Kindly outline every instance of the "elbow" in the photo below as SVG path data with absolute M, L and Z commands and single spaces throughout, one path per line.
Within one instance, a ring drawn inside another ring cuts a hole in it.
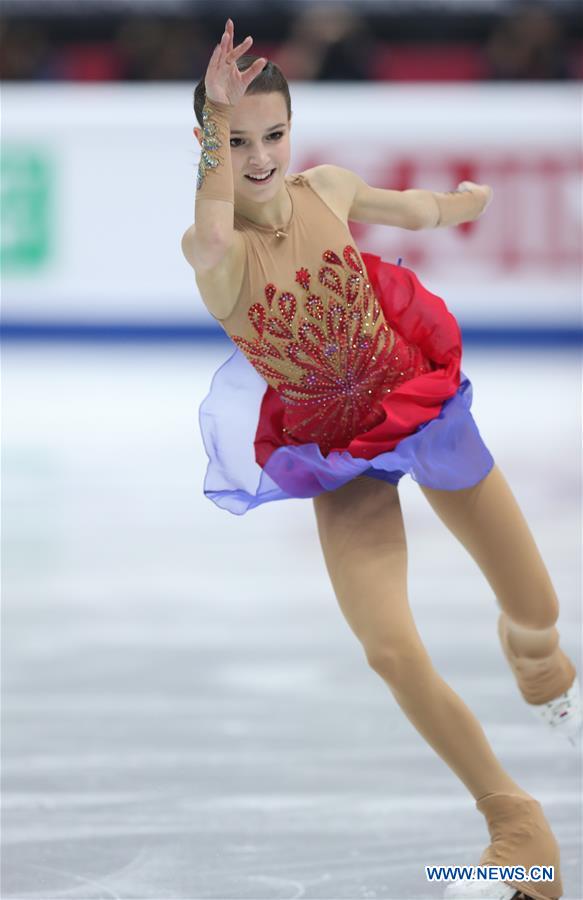
M 432 191 L 428 191 L 429 202 L 424 205 L 421 217 L 422 221 L 421 228 L 438 228 L 441 222 L 441 210 L 437 199 L 435 195 Z
M 418 231 L 430 228 L 435 227 L 435 222 L 427 217 L 423 217 L 419 216 L 409 222 L 408 226 L 408 230 L 414 231 Z
M 214 220 L 210 222 L 202 222 L 191 227 L 196 241 L 209 247 L 218 246 L 226 246 L 232 241 L 233 229 L 233 224 Z
M 422 189 L 411 189 L 405 192 L 408 196 L 408 221 L 406 226 L 409 230 L 418 231 L 424 229 L 435 228 L 439 224 L 440 216 L 440 209 L 436 198 L 432 191 Z
M 202 234 L 192 225 L 183 236 L 181 245 L 183 254 L 192 267 L 199 272 L 212 269 L 220 263 L 229 249 L 232 242 L 232 234 L 230 238 L 219 232 L 214 232 L 210 234 Z

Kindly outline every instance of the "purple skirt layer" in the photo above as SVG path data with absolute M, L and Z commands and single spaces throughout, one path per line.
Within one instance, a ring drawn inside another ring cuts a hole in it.
M 199 407 L 199 423 L 208 460 L 203 493 L 218 506 L 238 516 L 266 502 L 295 498 L 308 498 L 337 488 L 361 474 L 396 484 L 407 473 L 419 484 L 438 489 L 455 490 L 473 486 L 486 476 L 495 463 L 482 439 L 470 410 L 473 395 L 471 383 L 462 371 L 458 392 L 445 402 L 438 416 L 422 425 L 392 450 L 380 454 L 372 460 L 353 457 L 348 451 L 334 452 L 324 457 L 316 443 L 280 447 L 273 452 L 263 470 L 255 460 L 254 443 L 262 398 L 267 385 L 238 347 L 214 374 L 209 393 Z

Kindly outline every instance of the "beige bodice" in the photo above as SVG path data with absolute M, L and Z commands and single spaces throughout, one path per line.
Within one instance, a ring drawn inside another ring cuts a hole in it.
M 246 262 L 243 282 L 235 310 L 220 322 L 237 346 L 288 407 L 289 437 L 298 440 L 320 440 L 322 446 L 375 426 L 384 416 L 381 404 L 383 394 L 423 371 L 429 371 L 431 365 L 416 345 L 408 343 L 386 322 L 349 228 L 316 192 L 304 175 L 292 175 L 285 179 L 294 210 L 284 237 L 271 227 L 258 225 L 236 214 L 234 227 L 242 233 L 246 247 Z

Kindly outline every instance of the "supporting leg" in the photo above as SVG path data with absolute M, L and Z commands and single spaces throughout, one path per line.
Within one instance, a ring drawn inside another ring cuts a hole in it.
M 463 782 L 476 799 L 490 792 L 503 791 L 527 796 L 504 770 L 492 751 L 480 723 L 462 700 L 436 672 L 418 633 L 409 606 L 407 587 L 407 546 L 397 487 L 361 476 L 337 490 L 314 497 L 317 526 L 326 564 L 339 605 L 349 625 L 363 646 L 369 664 L 386 682 L 398 703 L 412 724 Z
M 339 605 L 349 625 L 363 646 L 369 664 L 385 681 L 408 719 L 474 796 L 477 808 L 486 818 L 492 841 L 480 858 L 485 864 L 514 865 L 533 859 L 540 865 L 555 865 L 555 881 L 528 893 L 535 900 L 549 900 L 562 894 L 557 843 L 539 803 L 514 782 L 495 756 L 479 722 L 462 700 L 436 672 L 418 633 L 409 607 L 407 587 L 407 546 L 397 487 L 364 477 L 354 480 L 341 488 L 314 498 L 317 526 L 326 564 Z M 480 896 L 475 893 L 476 881 L 466 885 L 457 881 L 449 896 L 467 899 Z M 498 900 L 508 900 L 516 894 L 516 886 L 505 882 L 502 894 L 498 889 Z M 550 611 L 541 604 L 542 627 L 550 627 Z M 530 617 L 523 611 L 522 622 Z

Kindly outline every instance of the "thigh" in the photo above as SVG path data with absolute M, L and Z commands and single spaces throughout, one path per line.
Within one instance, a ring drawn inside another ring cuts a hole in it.
M 409 606 L 407 588 L 407 544 L 398 488 L 394 485 L 364 476 L 360 476 L 340 488 L 313 498 L 319 537 L 329 575 L 340 607 L 350 627 L 365 647 L 368 654 L 382 652 L 398 646 L 402 649 L 420 644 Z
M 517 622 L 532 627 L 546 628 L 552 626 L 558 615 L 558 602 L 550 577 L 530 528 L 501 470 L 495 464 L 486 477 L 472 487 L 455 491 L 440 490 L 418 485 L 438 516 L 466 549 L 477 563 L 490 584 L 503 610 Z

